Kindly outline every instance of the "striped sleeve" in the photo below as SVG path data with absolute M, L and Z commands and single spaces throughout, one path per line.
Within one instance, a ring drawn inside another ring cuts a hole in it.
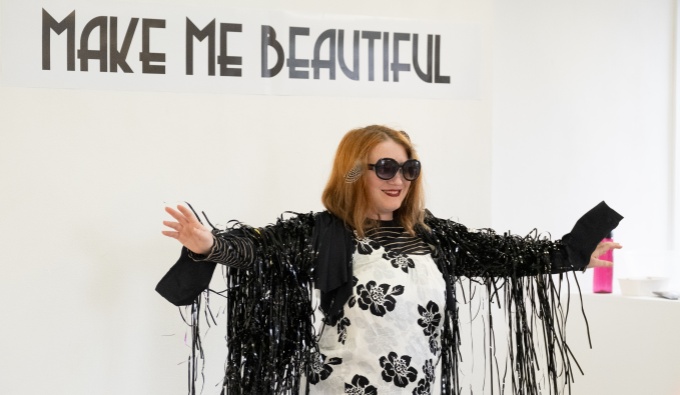
M 196 261 L 208 261 L 226 265 L 238 268 L 247 268 L 253 264 L 255 255 L 253 241 L 247 238 L 241 237 L 222 237 L 213 235 L 214 242 L 210 252 L 206 255 L 195 254 L 190 251 L 189 256 Z

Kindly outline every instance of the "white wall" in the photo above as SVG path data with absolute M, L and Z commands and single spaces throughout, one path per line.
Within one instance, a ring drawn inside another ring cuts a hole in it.
M 674 1 L 589 1 L 549 2 L 519 0 L 510 2 L 494 2 L 493 174 L 492 215 L 495 227 L 530 231 L 533 227 L 554 232 L 558 236 L 569 231 L 574 219 L 601 200 L 605 200 L 627 218 L 616 232 L 616 239 L 626 242 L 627 249 L 645 249 L 652 245 L 663 250 L 671 247 L 671 172 L 673 120 Z
M 675 1 L 616 0 L 577 0 L 548 2 L 537 0 L 494 1 L 492 223 L 497 230 L 512 229 L 517 233 L 526 233 L 535 227 L 558 237 L 569 231 L 578 216 L 603 199 L 625 217 L 615 232 L 615 239 L 625 246 L 615 254 L 615 277 L 676 274 L 675 289 L 680 289 L 680 261 L 668 259 L 677 240 L 673 215 L 677 208 L 673 195 L 675 130 Z M 668 329 L 680 326 L 679 303 L 653 299 L 639 299 L 610 295 L 586 295 L 585 306 L 594 348 L 589 350 L 579 303 L 573 304 L 570 316 L 570 345 L 586 375 L 577 378 L 573 388 L 574 394 L 679 394 L 680 388 L 677 334 Z M 592 291 L 592 273 L 578 276 L 584 292 Z
M 307 211 L 322 209 L 319 201 L 337 142 L 348 129 L 378 122 L 407 130 L 419 146 L 426 167 L 430 205 L 436 213 L 476 224 L 490 223 L 491 179 L 491 19 L 490 2 L 426 1 L 413 8 L 411 2 L 375 1 L 370 3 L 354 1 L 325 5 L 310 1 L 286 1 L 276 7 L 313 13 L 354 14 L 460 21 L 478 24 L 483 34 L 482 99 L 465 101 L 279 96 L 234 96 L 226 94 L 201 94 L 51 89 L 0 86 L 0 207 L 4 207 L 0 231 L 1 261 L 0 292 L 3 302 L 0 359 L 0 391 L 4 394 L 186 394 L 186 347 L 182 346 L 185 332 L 178 311 L 154 292 L 155 284 L 176 259 L 180 246 L 161 235 L 164 205 L 187 200 L 208 214 L 214 223 L 223 225 L 232 218 L 256 225 L 270 223 L 284 210 Z M 269 8 L 269 1 L 231 1 L 230 6 Z M 218 1 L 174 1 L 179 4 L 220 6 Z

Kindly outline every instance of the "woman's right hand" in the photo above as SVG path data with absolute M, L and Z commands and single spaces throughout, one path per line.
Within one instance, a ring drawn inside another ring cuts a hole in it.
M 182 205 L 178 205 L 176 210 L 170 207 L 166 207 L 165 211 L 171 215 L 176 221 L 163 221 L 164 225 L 172 229 L 161 231 L 164 235 L 178 240 L 184 246 L 195 254 L 206 255 L 210 252 L 214 242 L 213 236 L 210 230 L 199 222 L 192 211 Z

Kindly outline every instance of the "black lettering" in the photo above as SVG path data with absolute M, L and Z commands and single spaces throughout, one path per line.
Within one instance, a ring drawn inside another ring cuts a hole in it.
M 165 53 L 154 53 L 150 52 L 150 30 L 153 28 L 165 28 L 165 20 L 153 19 L 143 19 L 142 24 L 142 51 L 139 58 L 142 63 L 142 72 L 149 74 L 165 74 L 165 65 L 154 65 L 150 62 L 165 62 Z
M 66 31 L 67 49 L 67 71 L 75 71 L 75 9 L 65 18 L 61 22 L 57 22 L 45 9 L 42 9 L 42 70 L 51 70 L 51 36 L 50 32 L 53 31 L 58 35 Z
M 320 34 L 316 41 L 314 48 L 314 56 L 312 62 L 312 67 L 314 70 L 314 79 L 319 79 L 320 75 L 320 68 L 326 68 L 329 70 L 330 80 L 335 80 L 336 66 L 336 31 L 333 29 L 329 29 Z M 328 60 L 321 60 L 320 57 L 321 47 L 326 40 L 329 44 L 328 49 Z
M 340 68 L 345 76 L 352 80 L 359 81 L 359 37 L 360 39 L 359 31 L 354 30 L 353 37 L 352 51 L 353 53 L 353 68 L 349 69 L 346 64 L 344 54 L 345 50 L 344 41 L 344 30 L 340 29 L 338 33 L 338 56 Z
M 361 37 L 363 39 L 368 39 L 368 81 L 374 81 L 374 54 L 375 48 L 374 41 L 380 39 L 382 33 L 374 31 L 363 31 Z
M 117 72 L 119 66 L 125 73 L 132 73 L 132 70 L 126 61 L 127 55 L 129 51 L 130 47 L 139 18 L 132 18 L 125 34 L 122 46 L 119 51 L 118 49 L 117 34 L 117 17 L 110 17 L 110 52 L 109 67 L 111 72 Z
M 432 63 L 433 41 L 433 35 L 427 35 L 426 64 L 426 71 L 423 71 L 420 67 L 418 59 L 419 49 L 419 45 L 418 34 L 413 34 L 413 45 L 412 62 L 416 73 L 421 80 L 428 83 L 432 83 Z
M 242 58 L 235 56 L 228 56 L 227 47 L 227 32 L 242 32 L 242 24 L 221 23 L 220 26 L 220 39 L 221 37 L 220 55 L 218 58 L 218 62 L 220 65 L 220 76 L 235 76 L 239 77 L 243 74 L 241 68 L 230 68 L 229 65 L 242 65 Z
M 309 79 L 309 72 L 298 70 L 298 68 L 309 68 L 309 60 L 296 58 L 296 36 L 309 36 L 309 28 L 301 27 L 289 27 L 289 53 L 290 55 L 286 62 L 286 64 L 289 69 L 289 78 L 298 79 Z
M 215 75 L 215 30 L 216 23 L 214 18 L 203 30 L 197 28 L 189 18 L 186 18 L 186 34 L 185 38 L 186 48 L 186 75 L 193 75 L 193 64 L 194 44 L 193 37 L 201 41 L 208 38 L 208 73 L 211 77 Z
M 393 81 L 398 83 L 399 79 L 399 71 L 410 71 L 410 64 L 406 63 L 399 63 L 399 43 L 402 41 L 408 41 L 410 38 L 410 34 L 406 33 L 394 33 L 393 52 L 393 61 L 391 64 L 391 69 L 393 72 Z
M 281 70 L 283 66 L 284 52 L 282 46 L 276 39 L 276 32 L 274 28 L 266 25 L 262 25 L 261 30 L 261 77 L 268 78 L 276 76 Z M 268 46 L 274 48 L 277 55 L 277 59 L 273 68 L 269 69 L 268 66 Z
M 99 16 L 94 18 L 87 23 L 84 28 L 80 38 L 80 48 L 78 51 L 78 57 L 80 60 L 80 71 L 88 71 L 88 62 L 92 59 L 99 60 L 100 64 L 100 72 L 107 72 L 108 47 L 107 42 L 108 28 L 107 17 L 103 16 Z M 99 49 L 95 50 L 90 50 L 88 45 L 90 35 L 95 28 L 99 28 Z
M 388 72 L 389 68 L 389 33 L 384 31 L 383 36 L 383 81 L 387 82 L 388 80 L 389 82 L 389 76 Z
M 440 35 L 435 35 L 435 52 L 434 57 L 435 79 L 435 83 L 446 83 L 446 84 L 450 83 L 450 76 L 444 76 L 440 75 L 440 62 L 441 58 L 440 53 Z

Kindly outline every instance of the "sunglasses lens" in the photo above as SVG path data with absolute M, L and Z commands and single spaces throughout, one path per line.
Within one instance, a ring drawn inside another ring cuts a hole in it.
M 400 167 L 398 163 L 394 160 L 390 158 L 385 158 L 378 161 L 375 166 L 376 175 L 380 178 L 384 180 L 388 180 L 394 177 L 398 171 Z
M 407 160 L 402 166 L 395 160 L 391 158 L 384 158 L 377 161 L 375 165 L 371 165 L 376 174 L 380 179 L 389 180 L 393 178 L 399 171 L 401 168 L 404 179 L 411 181 L 415 180 L 419 176 L 421 169 L 421 165 L 419 161 L 415 159 Z
M 405 162 L 402 167 L 402 171 L 403 175 L 406 180 L 411 181 L 415 180 L 420 174 L 421 166 L 419 160 L 412 159 Z

